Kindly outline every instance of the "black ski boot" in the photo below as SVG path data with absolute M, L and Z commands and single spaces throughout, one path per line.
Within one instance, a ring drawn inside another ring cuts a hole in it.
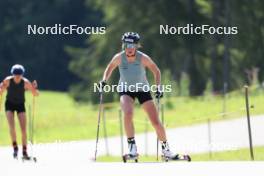
M 23 159 L 23 161 L 26 160 L 31 160 L 31 157 L 28 156 L 27 151 L 23 151 L 22 161 Z
M 14 159 L 17 159 L 18 155 L 18 147 L 14 147 L 13 156 Z
M 13 147 L 13 158 L 16 159 L 17 159 L 18 155 L 18 147 L 16 142 L 14 142 L 12 143 Z

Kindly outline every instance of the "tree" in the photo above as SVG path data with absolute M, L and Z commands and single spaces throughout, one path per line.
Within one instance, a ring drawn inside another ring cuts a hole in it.
M 57 90 L 64 91 L 68 90 L 69 85 L 73 84 L 79 80 L 68 68 L 70 57 L 65 51 L 65 46 L 80 47 L 84 47 L 87 36 L 83 35 L 73 35 L 69 36 L 61 35 L 27 35 L 27 25 L 54 26 L 54 24 L 60 24 L 63 26 L 74 24 L 82 26 L 96 25 L 100 14 L 85 6 L 85 0 L 68 0 L 64 1 L 60 0 L 37 1 L 31 0 L 21 1 L 15 0 L 0 1 L 0 24 L 0 37 L 2 42 L 0 44 L 0 78 L 3 79 L 9 72 L 10 67 L 14 64 L 18 63 L 23 64 L 26 68 L 26 76 L 32 79 L 37 79 L 41 89 Z

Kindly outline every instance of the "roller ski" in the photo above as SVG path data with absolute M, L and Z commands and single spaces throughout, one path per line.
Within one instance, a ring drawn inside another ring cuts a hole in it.
M 37 158 L 36 157 L 32 157 L 26 156 L 28 157 L 23 156 L 22 159 L 23 162 L 28 161 L 32 161 L 36 163 L 37 162 Z
M 124 155 L 123 155 L 122 159 L 123 157 L 123 162 L 125 163 L 130 160 L 132 160 L 137 163 L 138 161 L 138 156 L 139 156 L 137 152 L 137 149 L 134 138 L 129 138 L 128 141 L 128 147 L 129 153 Z
M 162 160 L 166 162 L 171 161 L 186 161 L 190 162 L 191 161 L 191 157 L 189 155 L 173 154 L 170 150 L 167 142 L 163 142 L 162 145 L 162 154 L 161 156 Z
M 28 161 L 32 161 L 36 163 L 37 161 L 36 157 L 24 156 L 23 155 L 22 160 L 23 162 Z
M 188 155 L 183 155 L 178 154 L 170 156 L 163 155 L 161 156 L 162 160 L 163 161 L 167 162 L 172 161 L 186 161 L 190 162 L 191 161 L 191 157 Z
M 37 161 L 36 157 L 32 157 L 28 156 L 27 152 L 23 152 L 22 160 L 23 162 L 28 161 L 32 161 L 37 162 Z
M 125 163 L 129 160 L 135 160 L 133 161 L 137 163 L 138 161 L 138 157 L 139 155 L 138 154 L 134 155 L 129 154 L 125 154 L 124 156 L 123 154 L 123 162 Z

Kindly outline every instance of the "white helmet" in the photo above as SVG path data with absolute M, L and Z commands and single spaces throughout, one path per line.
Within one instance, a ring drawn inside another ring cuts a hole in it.
M 16 64 L 17 65 L 13 65 L 11 69 L 11 74 L 14 75 L 24 75 L 25 71 L 25 69 L 22 65 Z

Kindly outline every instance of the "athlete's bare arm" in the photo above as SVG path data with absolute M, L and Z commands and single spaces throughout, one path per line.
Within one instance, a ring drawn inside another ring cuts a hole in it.
M 119 53 L 115 55 L 107 66 L 104 72 L 103 79 L 103 80 L 108 81 L 111 76 L 111 75 L 113 71 L 121 62 L 121 54 Z
M 4 87 L 4 83 L 2 81 L 0 84 L 0 94 L 1 96 L 4 91 L 6 89 Z
M 0 94 L 2 94 L 9 86 L 10 80 L 12 77 L 13 76 L 9 76 L 5 78 L 0 84 Z
M 150 57 L 144 54 L 143 53 L 141 61 L 144 66 L 146 67 L 152 72 L 155 79 L 155 82 L 158 87 L 160 86 L 161 82 L 161 74 L 160 70 Z
M 37 81 L 35 80 L 31 83 L 30 81 L 25 78 L 23 78 L 25 83 L 25 88 L 26 90 L 30 90 L 31 91 L 33 96 L 38 96 L 39 94 L 39 92 L 37 88 Z

